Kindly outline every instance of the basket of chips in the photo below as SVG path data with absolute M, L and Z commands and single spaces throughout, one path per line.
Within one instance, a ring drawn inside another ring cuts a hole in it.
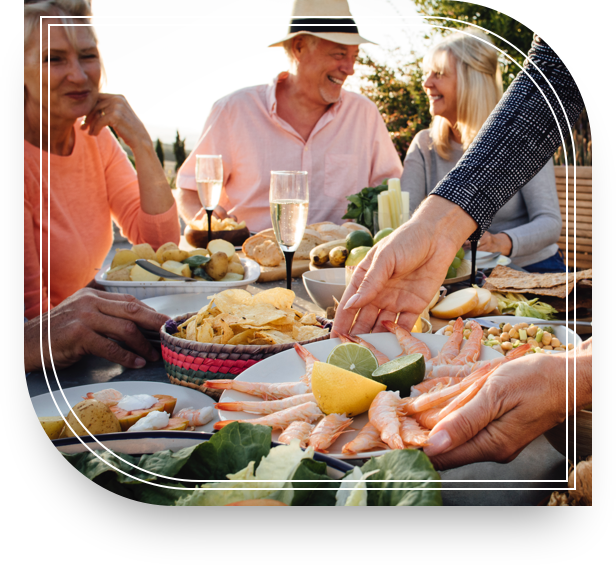
M 232 379 L 257 362 L 292 347 L 294 343 L 304 344 L 329 338 L 332 322 L 312 314 L 304 314 L 291 307 L 296 296 L 291 290 L 275 288 L 252 295 L 247 291 L 239 289 L 227 290 L 210 297 L 210 302 L 197 313 L 184 314 L 168 321 L 160 330 L 162 355 L 167 375 L 172 383 L 198 389 L 216 398 L 222 391 L 202 388 L 206 380 Z

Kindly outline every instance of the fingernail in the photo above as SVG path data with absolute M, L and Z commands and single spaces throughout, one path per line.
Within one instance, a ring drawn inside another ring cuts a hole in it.
M 140 357 L 136 357 L 134 364 L 136 368 L 141 368 L 146 365 L 146 360 Z
M 361 298 L 359 294 L 354 294 L 348 301 L 344 307 L 344 311 L 345 310 L 352 308 L 360 299 Z
M 443 430 L 436 433 L 428 438 L 429 445 L 424 448 L 424 453 L 428 456 L 432 456 L 437 455 L 445 451 L 451 446 L 452 442 L 451 438 L 447 431 Z

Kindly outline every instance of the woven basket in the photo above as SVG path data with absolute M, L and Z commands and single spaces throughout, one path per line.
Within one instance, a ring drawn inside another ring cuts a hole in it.
M 271 345 L 225 345 L 199 342 L 178 338 L 168 334 L 164 325 L 160 331 L 162 356 L 167 374 L 171 383 L 200 390 L 217 400 L 223 391 L 216 389 L 204 388 L 203 384 L 208 380 L 223 379 L 233 379 L 242 372 L 258 362 L 282 351 L 293 348 L 293 344 Z M 321 326 L 331 329 L 332 322 L 324 318 L 316 317 Z M 195 314 L 191 313 L 176 317 L 173 321 L 180 324 Z M 330 338 L 329 335 L 310 340 L 299 342 L 303 345 Z

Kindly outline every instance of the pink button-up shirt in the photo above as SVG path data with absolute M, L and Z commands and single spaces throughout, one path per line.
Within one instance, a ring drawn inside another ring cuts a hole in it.
M 386 178 L 400 178 L 403 167 L 375 104 L 362 95 L 342 90 L 341 98 L 329 108 L 316 124 L 307 141 L 277 114 L 276 83 L 289 75 L 282 72 L 271 84 L 251 87 L 234 92 L 215 103 L 207 120 L 197 146 L 178 171 L 177 184 L 180 188 L 196 190 L 195 174 L 196 154 L 220 154 L 223 158 L 223 189 L 220 205 L 246 223 L 251 231 L 260 231 L 271 227 L 269 204 L 270 171 L 283 170 L 307 171 L 310 191 L 308 224 L 327 220 L 340 224 L 348 204 L 345 196 L 356 193 L 366 186 L 377 186 Z

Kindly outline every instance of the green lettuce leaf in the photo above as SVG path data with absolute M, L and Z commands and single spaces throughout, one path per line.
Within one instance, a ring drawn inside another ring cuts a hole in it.
M 336 490 L 339 486 L 340 482 L 324 483 L 319 481 L 330 480 L 330 478 L 327 474 L 327 467 L 326 463 L 317 461 L 313 459 L 302 459 L 292 478 L 292 485 L 294 489 L 294 495 L 291 506 L 335 506 L 335 494 Z M 298 482 L 301 480 L 313 481 L 311 482 Z M 326 488 L 330 488 L 335 490 L 322 490 Z

